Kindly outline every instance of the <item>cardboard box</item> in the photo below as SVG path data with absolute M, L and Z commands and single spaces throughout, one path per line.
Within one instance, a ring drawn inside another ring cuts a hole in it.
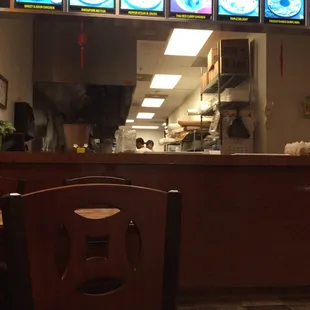
M 211 81 L 212 83 L 212 81 L 215 77 L 214 73 L 214 69 L 213 69 L 209 71 L 208 74 L 208 85 Z
M 201 77 L 201 93 L 205 91 L 203 90 L 205 90 L 208 83 L 208 74 L 206 71 Z
M 216 48 L 211 48 L 208 54 L 207 67 L 209 71 L 210 69 L 214 63 L 218 60 L 218 49 Z
M 226 40 L 221 40 L 220 43 L 220 57 L 230 58 L 245 59 L 249 59 L 249 40 L 247 39 L 228 39 Z
M 227 57 L 221 57 L 220 60 L 220 73 L 223 74 L 249 74 L 249 59 L 239 59 Z
M 217 60 L 214 65 L 214 77 L 216 77 L 219 73 L 219 65 Z

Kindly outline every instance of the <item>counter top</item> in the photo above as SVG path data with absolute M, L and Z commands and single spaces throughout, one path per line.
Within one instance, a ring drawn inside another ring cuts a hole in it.
M 271 155 L 208 155 L 200 153 L 178 153 L 174 154 L 170 153 L 138 154 L 94 154 L 90 153 L 86 154 L 66 153 L 34 153 L 12 152 L 0 152 L 0 163 L 37 164 L 110 164 L 133 165 L 192 165 L 215 166 L 310 166 L 310 157 L 304 156 L 285 156 L 281 155 L 277 156 Z

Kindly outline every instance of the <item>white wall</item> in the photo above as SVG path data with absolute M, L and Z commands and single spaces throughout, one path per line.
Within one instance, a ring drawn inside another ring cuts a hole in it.
M 32 59 L 33 37 L 32 19 L 27 18 L 11 19 L 0 18 L 0 36 L 1 40 L 0 49 L 0 74 L 4 76 L 9 81 L 7 109 L 5 110 L 0 109 L 0 120 L 5 120 L 14 121 L 14 103 L 17 99 L 20 100 L 26 101 L 32 104 Z
M 252 106 L 254 114 L 255 127 L 254 150 L 255 152 L 264 153 L 267 151 L 267 135 L 265 123 L 265 108 L 267 97 L 267 57 L 266 59 L 267 51 L 267 36 L 264 34 L 253 34 L 250 38 L 252 45 L 253 52 L 252 81 Z
M 162 130 L 137 130 L 137 138 L 141 137 L 142 138 L 143 138 L 146 143 L 147 140 L 151 140 L 154 141 L 154 151 L 157 152 L 163 152 L 164 150 L 164 146 L 159 145 L 159 140 L 164 137 L 164 129 Z
M 200 103 L 201 97 L 200 98 L 201 88 L 199 87 L 191 94 L 187 97 L 177 110 L 174 111 L 169 117 L 169 124 L 176 123 L 180 120 L 185 121 L 191 121 L 200 120 L 199 116 L 189 116 L 187 112 L 188 109 L 197 109 L 200 107 Z
M 310 141 L 310 119 L 303 118 L 303 113 L 302 102 L 305 97 L 310 95 L 310 36 L 284 35 L 278 35 L 272 34 L 267 36 L 267 98 L 268 102 L 275 102 L 268 120 L 267 127 L 267 151 L 274 153 L 283 153 L 285 143 L 303 140 L 304 141 Z M 281 78 L 280 69 L 280 50 L 281 42 L 283 42 L 283 50 L 284 74 Z

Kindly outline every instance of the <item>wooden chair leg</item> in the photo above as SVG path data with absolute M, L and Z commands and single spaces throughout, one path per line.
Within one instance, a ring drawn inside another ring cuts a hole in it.
M 7 267 L 5 263 L 0 263 L 0 290 L 2 295 L 2 299 L 0 303 L 1 303 L 0 308 L 4 310 L 9 310 L 9 303 L 8 280 L 8 272 Z

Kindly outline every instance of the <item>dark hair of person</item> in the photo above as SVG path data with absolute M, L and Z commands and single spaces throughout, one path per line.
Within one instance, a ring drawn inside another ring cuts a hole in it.
M 141 138 L 137 138 L 136 140 L 136 144 L 139 144 L 137 143 L 144 145 L 145 144 L 143 138 L 139 137 Z

